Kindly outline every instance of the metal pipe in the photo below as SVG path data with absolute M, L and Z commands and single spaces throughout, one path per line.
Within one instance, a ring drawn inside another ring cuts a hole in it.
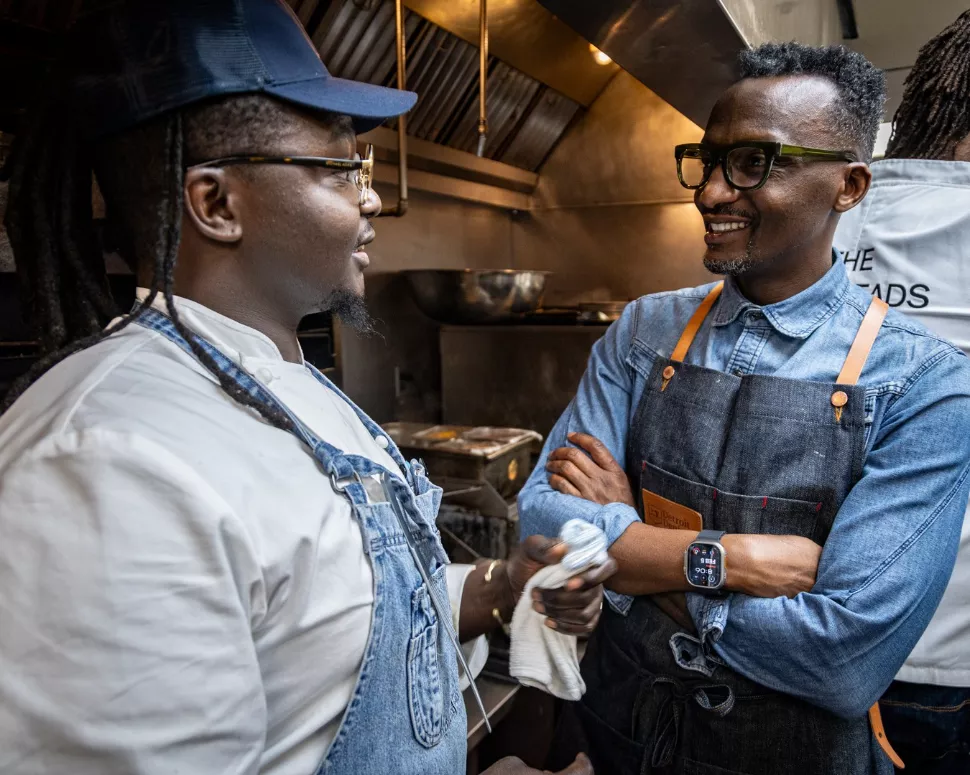
M 407 151 L 406 115 L 402 114 L 398 119 L 397 133 L 398 137 L 398 203 L 382 210 L 381 215 L 388 216 L 403 217 L 408 211 Z M 395 0 L 396 45 L 397 61 L 397 89 L 406 90 L 406 43 L 405 34 L 403 0 Z
M 487 0 L 480 0 L 480 81 L 479 112 L 477 157 L 483 157 L 487 141 L 488 128 L 486 99 L 487 91 L 488 45 Z

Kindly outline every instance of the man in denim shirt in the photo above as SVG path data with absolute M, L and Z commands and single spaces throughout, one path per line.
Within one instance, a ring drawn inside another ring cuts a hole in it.
M 867 716 L 929 623 L 952 571 L 970 485 L 970 363 L 959 350 L 849 282 L 842 262 L 833 263 L 832 243 L 839 216 L 861 202 L 872 180 L 868 168 L 884 98 L 884 76 L 862 57 L 840 48 L 820 49 L 784 43 L 742 54 L 742 80 L 724 94 L 712 112 L 702 143 L 677 148 L 678 171 L 706 222 L 706 267 L 726 277 L 725 283 L 648 296 L 632 304 L 595 347 L 577 395 L 550 435 L 540 464 L 519 498 L 524 531 L 554 534 L 565 519 L 582 516 L 606 530 L 619 566 L 610 603 L 582 664 L 588 694 L 567 715 L 564 731 L 588 750 L 599 772 L 649 773 L 857 775 L 892 772 L 877 713 Z M 685 569 L 700 527 L 719 533 L 726 595 L 690 594 Z

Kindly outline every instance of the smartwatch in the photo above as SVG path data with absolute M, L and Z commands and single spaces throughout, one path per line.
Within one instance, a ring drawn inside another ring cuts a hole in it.
M 685 551 L 684 568 L 686 579 L 692 590 L 710 594 L 720 593 L 725 586 L 726 576 L 726 551 L 720 541 L 726 531 L 702 530 Z

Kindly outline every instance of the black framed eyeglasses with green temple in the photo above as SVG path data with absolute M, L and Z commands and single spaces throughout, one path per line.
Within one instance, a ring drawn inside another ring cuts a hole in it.
M 770 142 L 750 141 L 723 146 L 706 143 L 682 144 L 675 147 L 678 177 L 683 187 L 693 190 L 701 188 L 708 182 L 715 168 L 720 164 L 726 180 L 733 188 L 743 191 L 755 190 L 764 186 L 776 162 L 780 161 L 811 162 L 854 162 L 858 160 L 853 153 L 846 151 L 827 150 Z
M 372 189 L 374 164 L 374 149 L 372 145 L 367 145 L 363 158 L 358 155 L 355 159 L 343 159 L 309 156 L 273 156 L 247 155 L 229 156 L 192 164 L 189 169 L 203 167 L 219 167 L 254 164 L 272 164 L 317 167 L 352 173 L 359 193 L 359 204 L 363 205 L 369 197 Z

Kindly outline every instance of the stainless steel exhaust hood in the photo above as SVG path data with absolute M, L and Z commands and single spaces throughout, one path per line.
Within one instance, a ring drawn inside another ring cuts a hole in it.
M 417 2 L 423 13 L 441 13 L 450 27 L 465 20 L 458 10 L 473 13 L 473 29 L 473 43 L 411 10 L 406 10 L 407 86 L 419 93 L 419 101 L 407 118 L 407 134 L 414 138 L 474 154 L 478 143 L 479 102 L 478 1 Z M 507 62 L 490 55 L 487 82 L 489 138 L 486 158 L 532 172 L 537 169 L 584 104 Z M 302 21 L 330 71 L 337 76 L 387 85 L 395 84 L 394 7 L 392 0 L 287 0 Z M 505 31 L 510 29 L 505 14 L 509 6 L 525 5 L 560 28 L 558 33 L 573 42 L 573 52 L 586 46 L 579 36 L 553 18 L 533 0 L 501 0 L 489 4 L 490 42 L 497 53 L 509 45 Z M 607 81 L 614 68 L 598 81 L 584 79 L 580 95 L 590 102 Z M 581 64 L 596 68 L 587 51 Z M 406 7 L 416 4 L 405 0 Z
M 618 64 L 662 98 L 700 126 L 704 125 L 719 94 L 736 79 L 736 56 L 743 47 L 758 45 L 769 40 L 798 40 L 806 44 L 820 45 L 836 41 L 839 36 L 838 7 L 832 0 L 595 0 L 538 0 L 543 6 L 608 55 Z

